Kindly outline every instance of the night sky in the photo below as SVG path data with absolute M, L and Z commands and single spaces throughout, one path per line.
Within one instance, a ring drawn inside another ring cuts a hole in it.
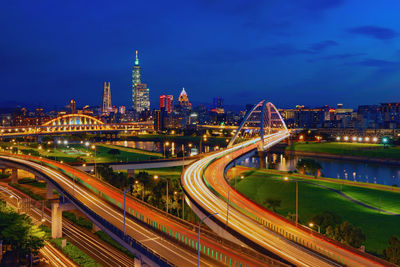
M 78 105 L 100 105 L 103 81 L 111 81 L 112 104 L 131 106 L 131 73 L 136 49 L 139 50 L 140 63 L 142 67 L 142 79 L 150 88 L 151 108 L 158 108 L 158 98 L 160 94 L 173 94 L 176 99 L 183 85 L 193 103 L 211 103 L 214 96 L 222 96 L 226 104 L 242 105 L 264 99 L 269 100 L 279 107 L 294 107 L 297 103 L 309 106 L 334 105 L 341 103 L 348 107 L 355 107 L 360 104 L 372 104 L 391 101 L 400 103 L 400 18 L 400 1 L 394 0 L 255 0 L 153 1 L 26 1 L 4 0 L 0 6 L 0 82 L 0 102 L 13 101 L 51 107 L 65 105 L 72 98 L 76 100 Z

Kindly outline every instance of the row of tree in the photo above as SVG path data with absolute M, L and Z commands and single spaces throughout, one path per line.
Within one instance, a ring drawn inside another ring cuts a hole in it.
M 14 262 L 14 264 L 19 262 L 24 259 L 27 259 L 28 255 L 32 252 L 32 254 L 37 255 L 39 250 L 44 246 L 44 241 L 46 233 L 37 226 L 33 224 L 31 218 L 23 214 L 19 214 L 11 208 L 6 206 L 5 202 L 0 202 L 0 240 L 2 240 L 3 246 L 7 252 L 3 259 L 3 263 L 7 262 L 11 264 Z

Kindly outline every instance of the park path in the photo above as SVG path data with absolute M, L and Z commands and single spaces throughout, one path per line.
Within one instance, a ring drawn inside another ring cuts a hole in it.
M 295 178 L 296 181 L 309 184 L 315 185 L 332 191 L 340 195 L 350 201 L 354 203 L 370 209 L 384 213 L 391 215 L 398 216 L 400 216 L 400 214 L 384 210 L 380 208 L 375 207 L 360 201 L 355 199 L 339 190 L 323 185 L 307 181 L 296 179 Z

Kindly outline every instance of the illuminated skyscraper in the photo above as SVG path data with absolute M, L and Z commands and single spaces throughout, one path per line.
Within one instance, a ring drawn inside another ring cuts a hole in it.
M 180 106 L 186 109 L 191 109 L 192 104 L 190 103 L 186 92 L 184 88 L 183 88 L 179 96 L 178 101 Z
M 69 107 L 71 113 L 76 113 L 76 102 L 73 98 L 70 102 Z
M 109 114 L 109 111 L 110 113 L 112 109 L 111 100 L 110 82 L 104 82 L 103 94 L 102 101 L 102 114 Z
M 138 52 L 136 49 L 136 56 L 134 65 L 132 73 L 132 104 L 133 110 L 139 113 L 146 110 L 150 110 L 149 91 L 148 87 L 147 89 L 147 84 L 141 83 L 141 77 L 139 61 L 138 56 Z
M 170 113 L 172 112 L 173 102 L 173 96 L 171 95 L 161 95 L 160 98 L 160 111 L 163 107 L 168 113 Z

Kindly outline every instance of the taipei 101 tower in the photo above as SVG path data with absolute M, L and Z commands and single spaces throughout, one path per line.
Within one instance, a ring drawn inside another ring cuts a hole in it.
M 138 52 L 136 49 L 136 55 L 134 64 L 132 72 L 132 109 L 138 113 L 151 109 L 150 108 L 149 93 L 149 89 L 147 88 L 147 84 L 141 83 L 141 74 L 138 56 Z

